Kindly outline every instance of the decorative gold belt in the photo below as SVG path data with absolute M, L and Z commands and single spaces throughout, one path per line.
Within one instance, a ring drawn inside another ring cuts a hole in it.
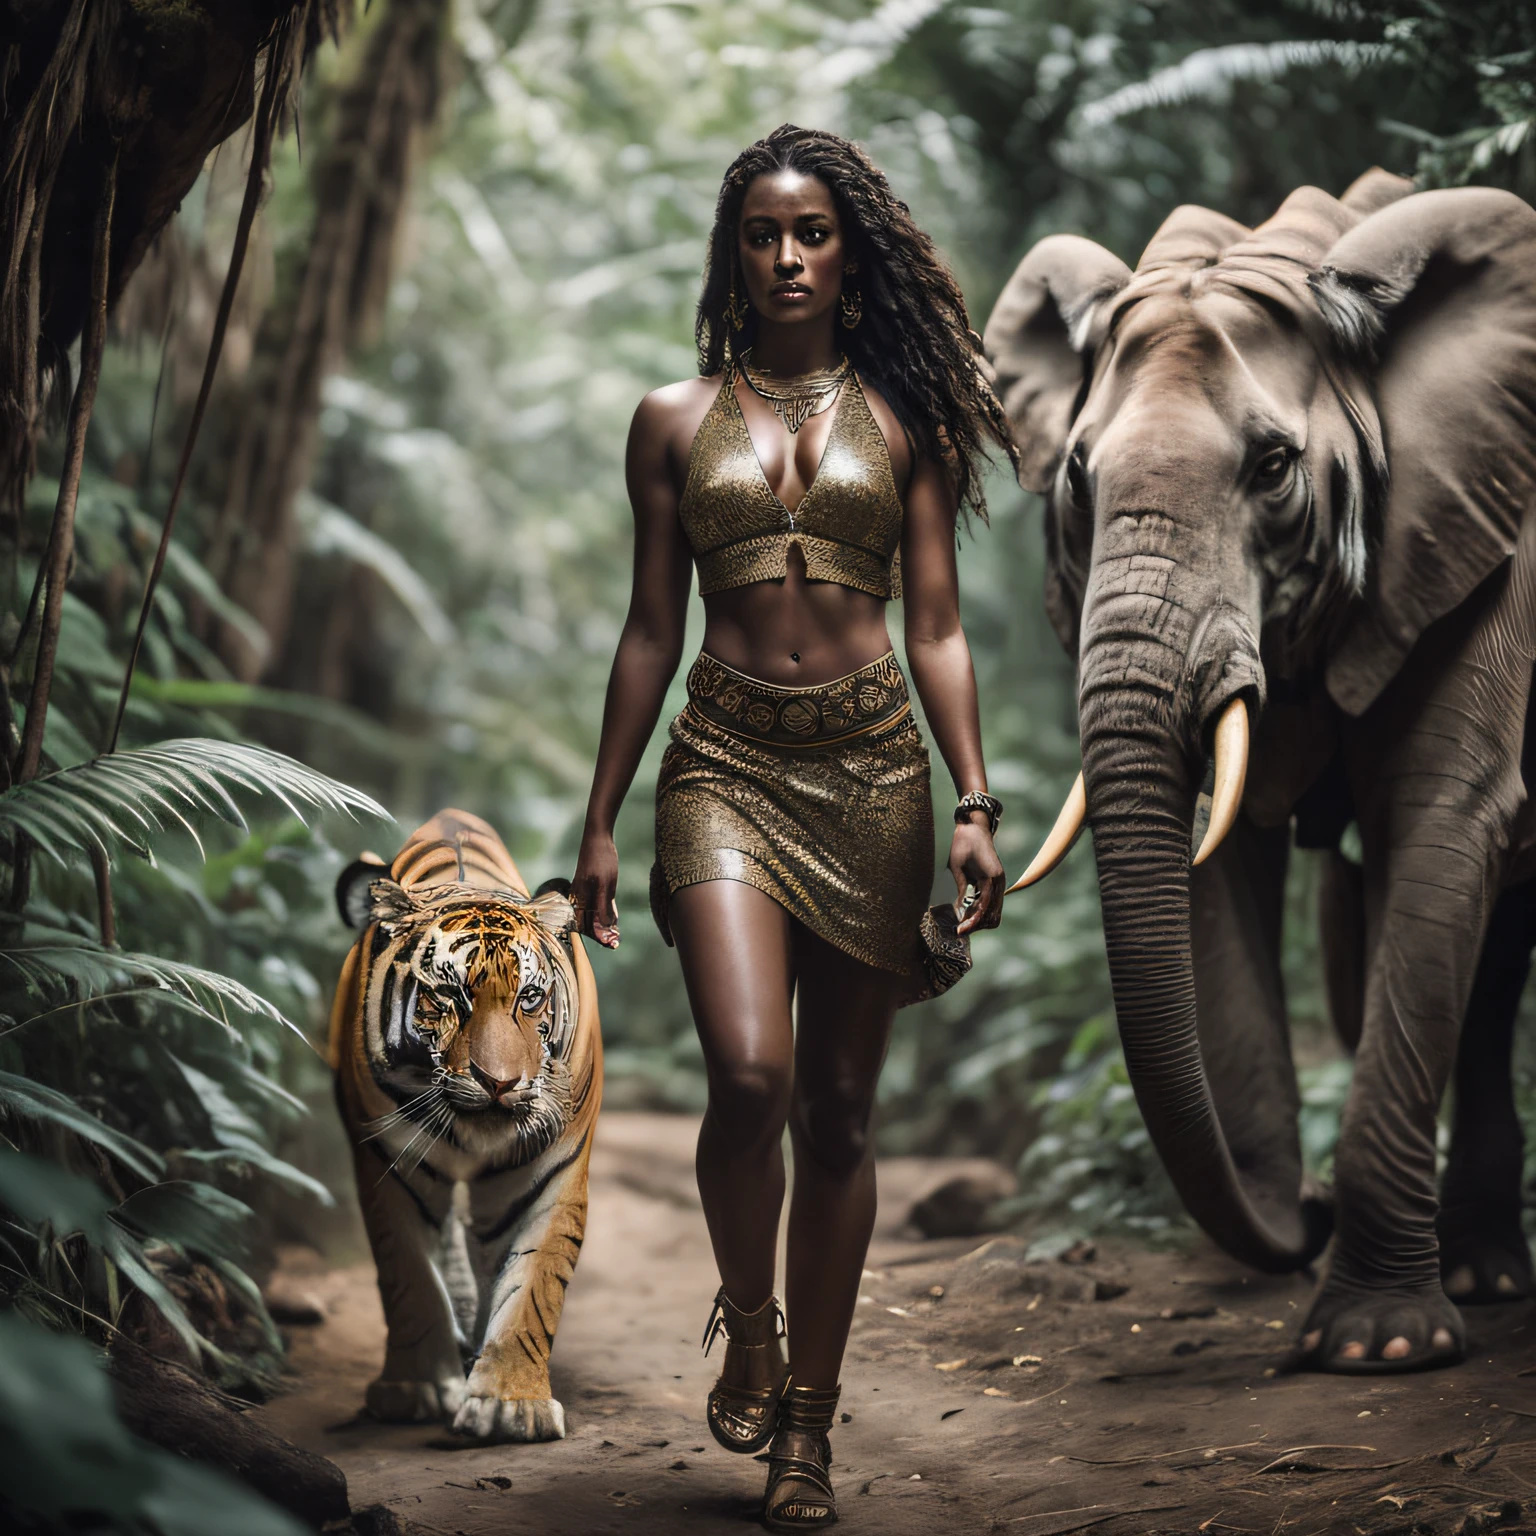
M 826 746 L 853 739 L 895 724 L 910 714 L 911 706 L 904 678 L 893 652 L 844 677 L 811 688 L 784 688 L 743 674 L 702 652 L 688 675 L 689 710 L 710 723 L 733 734 L 761 744 L 804 748 Z

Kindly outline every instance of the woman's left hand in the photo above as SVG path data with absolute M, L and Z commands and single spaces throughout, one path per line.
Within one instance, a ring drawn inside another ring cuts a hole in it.
M 978 929 L 989 929 L 999 927 L 1005 885 L 1003 867 L 995 849 L 991 835 L 985 823 L 969 819 L 956 824 L 948 864 L 957 884 L 958 933 L 964 935 Z M 963 904 L 968 886 L 975 886 L 977 895 L 968 909 Z

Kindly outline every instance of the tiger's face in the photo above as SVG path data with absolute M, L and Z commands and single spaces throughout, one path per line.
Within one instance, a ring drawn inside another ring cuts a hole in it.
M 554 1142 L 569 1121 L 571 1094 L 568 1055 L 575 1027 L 576 986 L 569 948 L 574 909 L 558 892 L 531 897 L 461 885 L 437 885 L 411 891 L 384 877 L 371 884 L 372 962 L 364 1015 L 365 1050 L 374 1079 L 401 1107 L 383 1118 L 377 1133 L 415 1142 L 410 1161 L 444 1138 L 466 1152 L 508 1163 L 529 1162 Z

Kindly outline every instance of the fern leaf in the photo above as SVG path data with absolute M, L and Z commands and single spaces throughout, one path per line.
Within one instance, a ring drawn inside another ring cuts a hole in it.
M 63 862 L 68 854 L 119 844 L 149 858 L 149 834 L 179 825 L 198 841 L 193 819 L 208 816 L 245 828 L 244 818 L 231 790 L 274 798 L 302 822 L 307 812 L 361 813 L 388 821 L 388 813 L 367 795 L 276 752 L 249 744 L 204 738 L 185 738 L 99 757 L 74 767 L 60 769 L 0 794 L 0 833 L 26 832 L 44 852 Z
M 1354 72 L 1393 61 L 1398 56 L 1391 45 L 1337 40 L 1317 40 L 1237 44 L 1197 50 L 1175 64 L 1086 105 L 1079 116 L 1081 126 L 1092 131 L 1133 113 L 1151 108 L 1174 106 L 1195 100 L 1224 102 L 1234 84 L 1271 81 L 1292 68 L 1339 64 Z

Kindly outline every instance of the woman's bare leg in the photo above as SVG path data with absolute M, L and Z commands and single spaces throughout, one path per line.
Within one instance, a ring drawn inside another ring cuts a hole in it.
M 828 1388 L 837 1385 L 875 1215 L 875 1168 L 869 1131 L 878 1077 L 890 1036 L 901 979 L 858 962 L 796 924 L 793 955 L 798 982 L 798 1021 L 790 1127 L 794 1158 L 794 1183 L 789 1224 L 786 1292 L 792 1377 L 797 1386 Z
M 782 1138 L 789 1110 L 794 1056 L 791 1004 L 793 988 L 790 919 L 778 902 L 742 882 L 715 879 L 681 888 L 671 899 L 669 917 L 705 1059 L 710 1094 L 696 1153 L 698 1184 L 719 1273 L 728 1297 L 741 1311 L 756 1311 L 773 1293 L 777 1237 L 785 1184 Z M 743 1385 L 760 1385 L 745 1369 L 755 1362 L 768 1377 L 775 1367 L 760 1351 L 737 1360 L 727 1353 L 727 1376 Z

